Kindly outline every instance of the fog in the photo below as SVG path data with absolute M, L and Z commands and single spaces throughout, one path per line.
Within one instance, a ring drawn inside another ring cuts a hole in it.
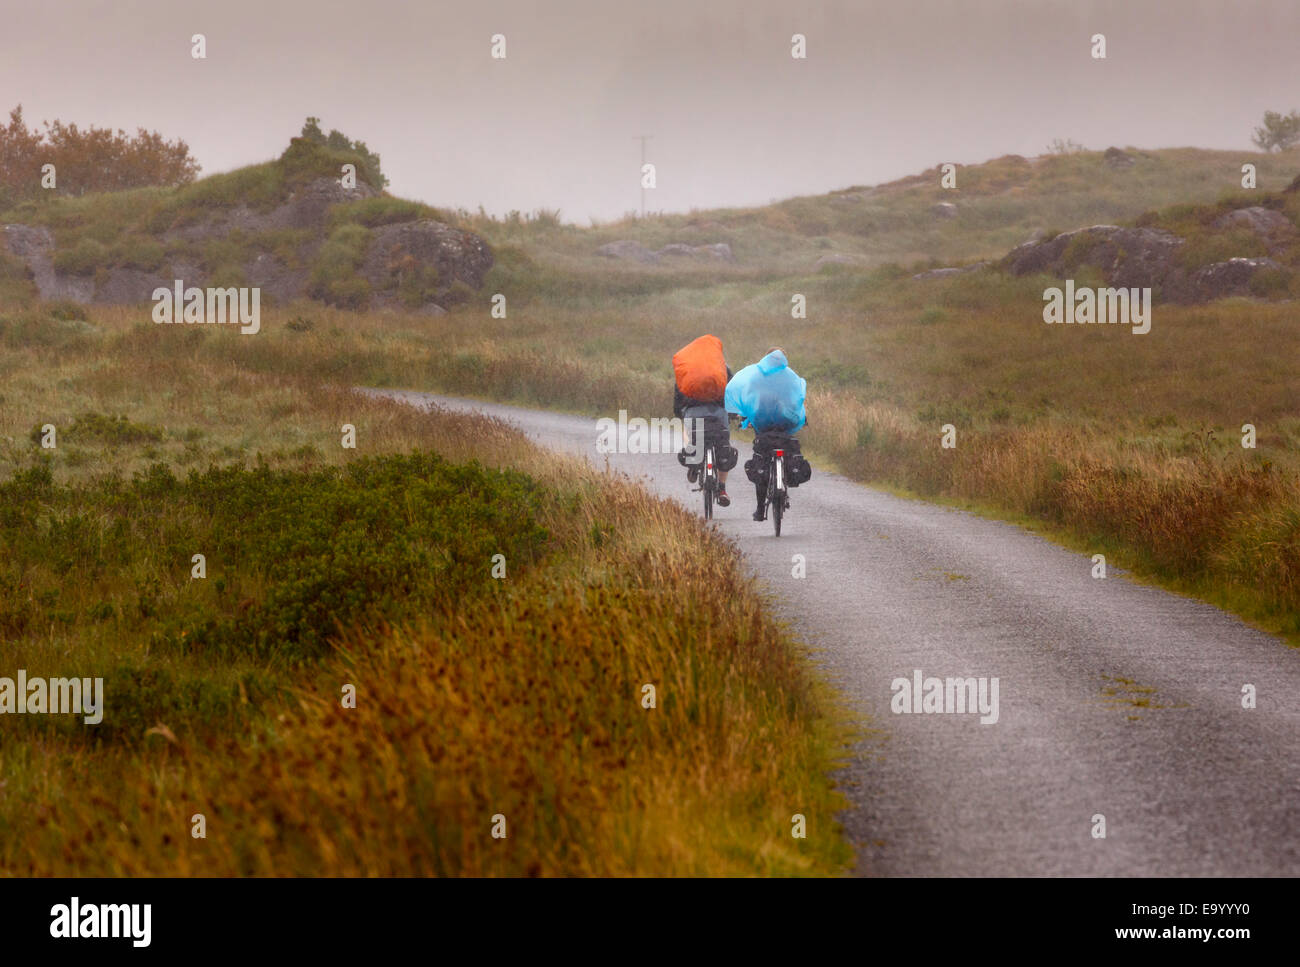
M 456 3 L 136 0 L 59 0 L 42 6 L 6 0 L 0 48 L 0 86 L 6 111 L 21 101 L 29 124 L 46 119 L 152 131 L 187 141 L 206 175 L 275 157 L 310 114 L 380 153 L 393 193 L 445 206 L 507 210 L 559 209 L 566 220 L 613 219 L 640 206 L 640 135 L 646 135 L 659 184 L 646 194 L 651 211 L 744 205 L 898 178 L 948 160 L 966 164 L 1008 153 L 1039 155 L 1054 138 L 1071 139 L 1090 148 L 1184 146 L 1252 150 L 1249 137 L 1264 111 L 1300 108 L 1296 66 L 1300 5 L 1296 0 L 1037 0 L 794 2 L 771 0 L 656 0 L 652 3 L 563 0 Z M 807 59 L 791 58 L 791 35 L 807 36 Z M 206 36 L 207 58 L 192 59 L 190 37 Z M 1093 59 L 1091 36 L 1106 36 L 1107 58 Z M 506 37 L 506 58 L 490 57 L 491 36 Z

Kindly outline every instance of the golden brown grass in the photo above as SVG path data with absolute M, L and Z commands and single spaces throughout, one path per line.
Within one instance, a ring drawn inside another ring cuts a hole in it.
M 377 453 L 435 450 L 449 459 L 524 470 L 545 487 L 541 522 L 552 532 L 551 553 L 539 566 L 512 570 L 486 604 L 405 626 L 350 630 L 333 656 L 306 666 L 159 654 L 154 660 L 194 679 L 254 671 L 274 686 L 234 717 L 206 722 L 195 708 L 137 735 L 98 742 L 89 731 L 32 728 L 0 734 L 0 873 L 11 875 L 427 875 L 679 875 L 828 874 L 843 870 L 851 857 L 834 821 L 840 801 L 827 776 L 845 740 L 845 723 L 813 678 L 795 643 L 774 622 L 729 545 L 708 533 L 694 516 L 635 487 L 536 448 L 498 421 L 440 411 L 428 413 L 319 382 L 320 374 L 357 348 L 353 338 L 280 330 L 259 349 L 255 337 L 141 325 L 139 310 L 103 309 L 79 326 L 61 328 L 46 320 L 37 340 L 9 328 L 0 342 L 0 369 L 5 375 L 0 477 L 35 460 L 30 428 L 48 421 L 61 426 L 87 410 L 163 427 L 162 441 L 121 447 L 68 440 L 49 456 L 57 483 L 142 471 L 154 460 L 186 467 L 260 458 L 283 470 L 309 468 Z M 37 663 L 76 675 L 138 653 L 142 643 L 76 623 L 4 643 L 2 674 Z M 358 452 L 340 448 L 339 426 L 347 421 L 358 428 Z M 409 346 L 393 336 L 375 360 L 401 360 Z M 343 683 L 357 685 L 357 708 L 339 704 Z M 807 816 L 808 838 L 790 836 L 795 813 Z M 641 707 L 644 684 L 656 685 L 657 708 Z M 205 816 L 207 838 L 191 837 L 193 815 Z M 507 838 L 491 837 L 496 814 L 505 816 Z M 105 683 L 111 717 L 114 682 Z

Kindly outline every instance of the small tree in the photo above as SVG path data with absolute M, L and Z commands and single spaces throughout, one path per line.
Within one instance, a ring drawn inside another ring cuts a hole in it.
M 327 136 L 320 127 L 320 119 L 316 117 L 307 117 L 301 132 L 301 137 L 318 144 L 324 145 L 332 149 L 353 152 L 361 157 L 366 175 L 365 180 L 380 191 L 390 183 L 382 172 L 379 155 L 369 150 L 364 142 L 352 140 L 336 129 L 332 129 Z
M 1262 127 L 1256 128 L 1251 141 L 1264 152 L 1283 151 L 1291 148 L 1300 142 L 1300 114 L 1294 110 L 1286 116 L 1270 110 L 1265 113 Z

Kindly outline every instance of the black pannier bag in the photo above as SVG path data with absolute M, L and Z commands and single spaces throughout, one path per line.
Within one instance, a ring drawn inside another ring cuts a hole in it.
M 684 411 L 684 420 L 688 445 L 695 445 L 694 459 L 688 458 L 685 448 L 677 454 L 679 463 L 684 466 L 702 466 L 705 449 L 710 446 L 714 447 L 716 467 L 719 471 L 730 471 L 738 460 L 738 451 L 728 445 L 729 431 L 725 409 L 715 404 L 688 406 Z M 696 431 L 701 425 L 703 430 L 702 439 L 696 441 Z
M 786 463 L 787 479 L 790 486 L 795 487 L 807 482 L 811 477 L 812 469 L 808 461 L 799 453 L 786 455 Z
M 766 484 L 767 458 L 772 450 L 779 449 L 784 450 L 784 475 L 788 487 L 796 487 L 811 480 L 811 466 L 801 452 L 801 447 L 797 438 L 778 432 L 769 431 L 759 435 L 755 442 L 755 457 L 746 462 L 745 468 L 747 479 L 756 484 Z

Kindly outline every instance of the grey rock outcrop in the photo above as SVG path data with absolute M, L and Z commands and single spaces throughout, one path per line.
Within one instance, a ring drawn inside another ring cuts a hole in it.
M 595 250 L 597 255 L 610 258 L 627 259 L 645 263 L 657 261 L 657 254 L 639 242 L 628 240 L 620 240 L 602 245 Z
M 1232 296 L 1250 294 L 1250 283 L 1258 272 L 1268 269 L 1276 270 L 1282 268 L 1279 263 L 1269 258 L 1235 258 L 1205 266 L 1196 273 L 1195 284 L 1202 298 L 1207 300 Z
M 308 238 L 298 246 L 293 265 L 277 253 L 258 250 L 240 267 L 249 286 L 258 287 L 273 301 L 285 302 L 305 296 L 311 273 L 308 267 L 329 229 L 328 212 L 334 204 L 374 197 L 378 194 L 362 181 L 354 188 L 344 188 L 337 179 L 319 178 L 300 187 L 283 204 L 262 212 L 243 204 L 213 211 L 193 224 L 166 231 L 159 238 L 164 242 L 202 243 L 240 231 L 248 235 L 279 229 L 304 230 Z M 435 296 L 442 303 L 458 283 L 477 290 L 495 261 L 490 247 L 481 237 L 428 218 L 389 224 L 373 228 L 360 272 L 375 292 L 374 302 L 383 305 L 395 301 L 391 291 L 403 271 L 419 267 L 436 269 L 438 284 Z M 41 298 L 117 304 L 147 303 L 157 287 L 171 288 L 177 278 L 189 286 L 207 287 L 209 275 L 193 258 L 179 255 L 152 272 L 116 266 L 101 268 L 94 277 L 60 274 L 55 267 L 55 240 L 47 228 L 7 224 L 3 234 L 3 245 L 28 266 Z M 428 303 L 441 311 L 436 302 Z
M 437 270 L 439 281 L 438 292 L 440 296 L 447 294 L 457 282 L 474 289 L 482 286 L 485 275 L 495 262 L 492 251 L 480 237 L 431 219 L 391 224 L 375 229 L 360 272 L 375 289 L 386 289 L 395 274 L 415 265 L 430 266 Z
M 1222 229 L 1243 228 L 1248 229 L 1268 242 L 1276 244 L 1284 244 L 1292 239 L 1297 233 L 1296 227 L 1283 213 L 1259 206 L 1254 206 L 1228 212 L 1215 221 L 1215 227 Z
M 1283 269 L 1279 262 L 1268 258 L 1236 258 L 1203 267 L 1193 272 L 1180 265 L 1177 257 L 1185 242 L 1182 238 L 1163 230 L 1102 225 L 1061 234 L 1054 238 L 1026 243 L 1013 249 L 998 265 L 1017 277 L 1038 272 L 1062 278 L 1069 278 L 1082 266 L 1100 269 L 1108 285 L 1129 288 L 1152 288 L 1164 302 L 1200 303 L 1227 296 L 1250 294 L 1250 282 L 1259 271 Z

